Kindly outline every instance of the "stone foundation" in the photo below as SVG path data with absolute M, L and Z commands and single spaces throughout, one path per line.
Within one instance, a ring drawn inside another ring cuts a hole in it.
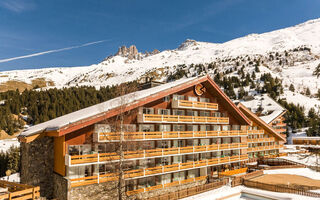
M 29 143 L 21 143 L 20 146 L 21 171 L 20 172 L 21 183 L 36 186 L 40 186 L 40 192 L 41 196 L 50 199 L 53 197 L 53 178 L 54 156 L 54 147 L 53 138 L 47 137 L 43 137 Z
M 69 193 L 70 200 L 89 200 L 87 199 L 94 200 L 109 200 L 118 199 L 118 197 L 117 182 L 104 182 L 106 183 L 95 184 L 91 185 L 72 188 Z
M 53 186 L 54 184 L 53 192 L 53 196 L 55 199 L 62 200 L 66 200 L 70 199 L 69 195 L 68 190 L 70 187 L 69 181 L 60 175 L 55 173 L 53 175 Z

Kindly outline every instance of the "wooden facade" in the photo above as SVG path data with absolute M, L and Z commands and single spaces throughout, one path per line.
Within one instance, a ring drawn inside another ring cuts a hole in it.
M 117 108 L 83 120 L 71 123 L 66 126 L 54 131 L 38 133 L 27 137 L 20 138 L 20 142 L 29 142 L 43 136 L 54 137 L 54 171 L 69 180 L 72 187 L 76 187 L 118 180 L 119 173 L 118 168 L 121 158 L 119 150 L 119 141 L 123 144 L 123 161 L 125 169 L 124 175 L 127 193 L 129 195 L 205 179 L 209 176 L 214 176 L 219 173 L 232 174 L 237 172 L 242 173 L 249 156 L 255 155 L 255 152 L 265 152 L 266 155 L 279 153 L 283 138 L 274 135 L 274 131 L 260 124 L 255 118 L 239 109 L 219 88 L 209 77 L 203 77 L 162 91 L 127 105 L 121 105 Z

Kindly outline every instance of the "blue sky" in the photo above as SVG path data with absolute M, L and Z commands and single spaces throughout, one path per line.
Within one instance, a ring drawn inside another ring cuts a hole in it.
M 320 0 L 205 0 L 197 1 L 181 0 L 171 1 L 163 0 L 159 1 L 143 0 L 63 0 L 0 0 L 0 71 L 61 66 L 80 66 L 94 64 L 99 62 L 109 55 L 114 54 L 121 45 L 136 45 L 139 51 L 174 49 L 187 38 L 203 41 L 220 43 L 252 33 L 262 33 L 298 24 L 308 20 L 320 17 Z M 19 57 L 21 59 L 9 59 Z

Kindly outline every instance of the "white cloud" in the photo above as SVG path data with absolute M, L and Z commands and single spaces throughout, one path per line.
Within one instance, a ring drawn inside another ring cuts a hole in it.
M 0 60 L 0 63 L 8 62 L 10 61 L 22 59 L 27 58 L 38 56 L 42 55 L 47 54 L 58 52 L 74 49 L 96 44 L 108 41 L 110 40 L 101 40 L 99 41 L 98 41 L 87 43 L 80 45 L 69 47 L 58 49 L 52 50 L 41 52 L 36 53 L 22 56 L 15 57 L 3 59 Z
M 24 11 L 31 10 L 35 9 L 36 6 L 33 0 L 1 0 L 0 3 L 0 7 L 4 8 L 11 11 L 18 13 L 20 13 Z

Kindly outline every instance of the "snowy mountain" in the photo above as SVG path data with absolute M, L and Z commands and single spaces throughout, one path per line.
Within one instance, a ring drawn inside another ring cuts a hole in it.
M 320 84 L 320 79 L 311 74 L 320 62 L 320 19 L 316 19 L 291 27 L 262 34 L 253 34 L 223 43 L 212 43 L 187 40 L 176 49 L 159 52 L 155 50 L 149 53 L 139 53 L 135 46 L 128 47 L 120 47 L 116 54 L 108 57 L 100 63 L 89 66 L 81 67 L 49 68 L 29 70 L 8 71 L 0 72 L 0 91 L 22 84 L 26 87 L 31 88 L 37 86 L 55 87 L 59 88 L 63 87 L 87 85 L 94 86 L 102 86 L 118 84 L 122 82 L 137 80 L 144 76 L 151 76 L 161 81 L 166 80 L 169 75 L 177 70 L 181 65 L 185 65 L 184 69 L 188 76 L 199 75 L 197 71 L 191 64 L 202 64 L 206 66 L 210 63 L 214 63 L 219 72 L 224 72 L 233 68 L 245 66 L 244 71 L 251 74 L 254 70 L 254 65 L 258 63 L 261 73 L 271 73 L 272 76 L 280 78 L 285 89 L 283 97 L 289 102 L 299 103 L 307 106 L 307 109 L 315 105 L 320 106 L 320 101 L 314 98 L 308 97 L 302 94 L 306 88 L 310 89 L 312 95 L 318 91 Z M 291 83 L 296 89 L 294 93 L 287 89 Z M 217 71 L 206 68 L 205 73 L 212 74 Z M 236 70 L 227 76 L 237 76 Z M 251 61 L 260 61 L 255 63 Z M 259 72 L 257 76 L 259 79 Z

